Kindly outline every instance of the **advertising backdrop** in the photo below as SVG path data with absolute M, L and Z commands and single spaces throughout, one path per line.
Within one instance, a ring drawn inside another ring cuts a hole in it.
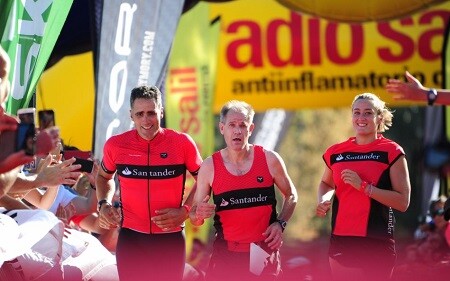
M 221 16 L 221 24 L 218 59 L 217 82 L 214 110 L 217 113 L 224 102 L 231 99 L 242 99 L 252 104 L 256 110 L 261 111 L 271 108 L 283 108 L 289 110 L 295 110 L 305 108 L 336 107 L 347 106 L 356 94 L 364 92 L 372 92 L 380 96 L 392 106 L 412 104 L 407 102 L 394 101 L 383 89 L 389 77 L 402 77 L 406 69 L 430 87 L 440 87 L 443 79 L 441 71 L 441 58 L 444 30 L 450 14 L 450 3 L 446 2 L 429 8 L 403 18 L 384 22 L 350 23 L 335 22 L 295 12 L 272 0 L 244 0 L 211 5 L 211 18 Z

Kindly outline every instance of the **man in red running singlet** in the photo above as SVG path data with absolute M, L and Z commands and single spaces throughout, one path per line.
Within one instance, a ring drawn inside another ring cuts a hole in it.
M 185 242 L 183 230 L 184 222 L 188 215 L 190 207 L 182 202 L 185 188 L 186 172 L 189 171 L 195 178 L 202 162 L 199 152 L 192 138 L 186 134 L 160 127 L 160 123 L 163 116 L 161 93 L 157 87 L 140 86 L 132 90 L 130 100 L 131 108 L 130 113 L 135 125 L 134 129 L 108 139 L 104 147 L 102 163 L 97 179 L 97 192 L 100 226 L 109 229 L 121 226 L 116 249 L 117 264 L 120 280 L 147 280 L 151 275 L 152 280 L 182 280 L 185 262 Z M 114 174 L 118 176 L 120 191 L 120 206 L 116 208 L 111 205 L 115 190 Z
M 253 119 L 255 110 L 248 104 L 241 101 L 229 101 L 221 110 L 219 127 L 227 146 L 206 159 L 202 165 L 198 177 L 198 185 L 190 215 L 191 222 L 195 225 L 201 225 L 205 219 L 215 214 L 214 219 L 214 225 L 216 229 L 216 237 L 210 263 L 206 275 L 206 280 L 275 280 L 280 272 L 280 262 L 279 249 L 282 244 L 282 234 L 286 225 L 294 210 L 297 200 L 297 191 L 288 174 L 283 160 L 276 152 L 265 149 L 261 146 L 249 144 L 248 140 L 254 128 Z M 276 208 L 275 185 L 281 193 L 283 200 L 281 211 L 277 213 Z M 212 189 L 214 205 L 207 203 Z

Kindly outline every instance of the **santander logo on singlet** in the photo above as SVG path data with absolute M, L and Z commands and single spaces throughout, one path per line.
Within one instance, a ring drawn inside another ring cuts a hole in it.
M 125 176 L 129 176 L 131 175 L 141 177 L 172 177 L 176 174 L 176 170 L 170 170 L 166 168 L 164 170 L 156 171 L 146 171 L 139 169 L 135 168 L 130 170 L 129 167 L 125 167 L 122 171 L 121 174 Z
M 253 197 L 235 198 L 233 197 L 229 199 L 229 202 L 224 199 L 222 199 L 220 206 L 226 206 L 229 204 L 233 205 L 240 204 L 245 204 L 259 202 L 266 202 L 268 197 L 269 196 L 264 196 L 261 194 L 257 195 L 259 196 Z
M 357 160 L 379 160 L 381 157 L 382 156 L 376 153 L 370 152 L 371 153 L 363 154 L 353 154 L 353 153 L 345 155 L 345 157 L 341 154 L 337 155 L 335 159 L 336 162 L 340 161 Z

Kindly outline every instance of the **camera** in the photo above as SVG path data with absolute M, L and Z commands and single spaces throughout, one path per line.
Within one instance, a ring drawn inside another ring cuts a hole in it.
M 55 126 L 55 114 L 53 110 L 41 110 L 38 112 L 39 130 L 41 130 L 46 129 L 50 127 Z
M 35 155 L 36 151 L 36 132 L 34 124 L 21 123 L 19 123 L 16 131 L 15 150 L 16 151 L 24 150 L 27 155 L 31 155 L 31 156 Z
M 77 160 L 73 163 L 73 165 L 80 164 L 81 168 L 80 167 L 79 171 L 84 172 L 91 173 L 93 169 L 94 161 L 87 159 L 91 157 L 91 153 L 90 151 L 70 150 L 64 150 L 63 153 L 64 159 L 69 159 L 73 157 Z
M 34 155 L 36 151 L 36 131 L 35 127 L 36 109 L 34 108 L 22 108 L 17 111 L 17 115 L 21 121 L 17 129 L 16 134 L 15 151 L 25 150 L 26 155 Z
M 36 151 L 36 136 L 35 131 L 34 124 L 24 124 L 18 124 L 16 131 L 10 130 L 1 132 L 0 137 L 0 161 L 6 159 L 10 155 L 23 149 L 27 155 L 33 156 Z M 33 172 L 36 168 L 36 162 L 34 159 L 33 161 L 24 165 L 24 171 Z
M 20 123 L 31 124 L 35 124 L 36 109 L 34 108 L 20 108 L 22 109 L 18 109 L 17 114 L 20 120 Z

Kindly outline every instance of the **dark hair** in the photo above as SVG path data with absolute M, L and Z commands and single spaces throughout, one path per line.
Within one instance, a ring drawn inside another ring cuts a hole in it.
M 141 86 L 136 87 L 131 91 L 130 100 L 130 107 L 133 107 L 134 101 L 139 98 L 148 99 L 153 99 L 155 102 L 158 108 L 162 108 L 162 95 L 160 90 L 155 86 L 147 86 L 143 85 Z
M 445 202 L 441 199 L 436 199 L 438 200 L 432 200 L 430 203 L 429 210 L 428 210 L 431 217 L 433 217 L 437 215 L 442 215 L 443 213 L 443 209 L 439 205 L 444 203 Z

